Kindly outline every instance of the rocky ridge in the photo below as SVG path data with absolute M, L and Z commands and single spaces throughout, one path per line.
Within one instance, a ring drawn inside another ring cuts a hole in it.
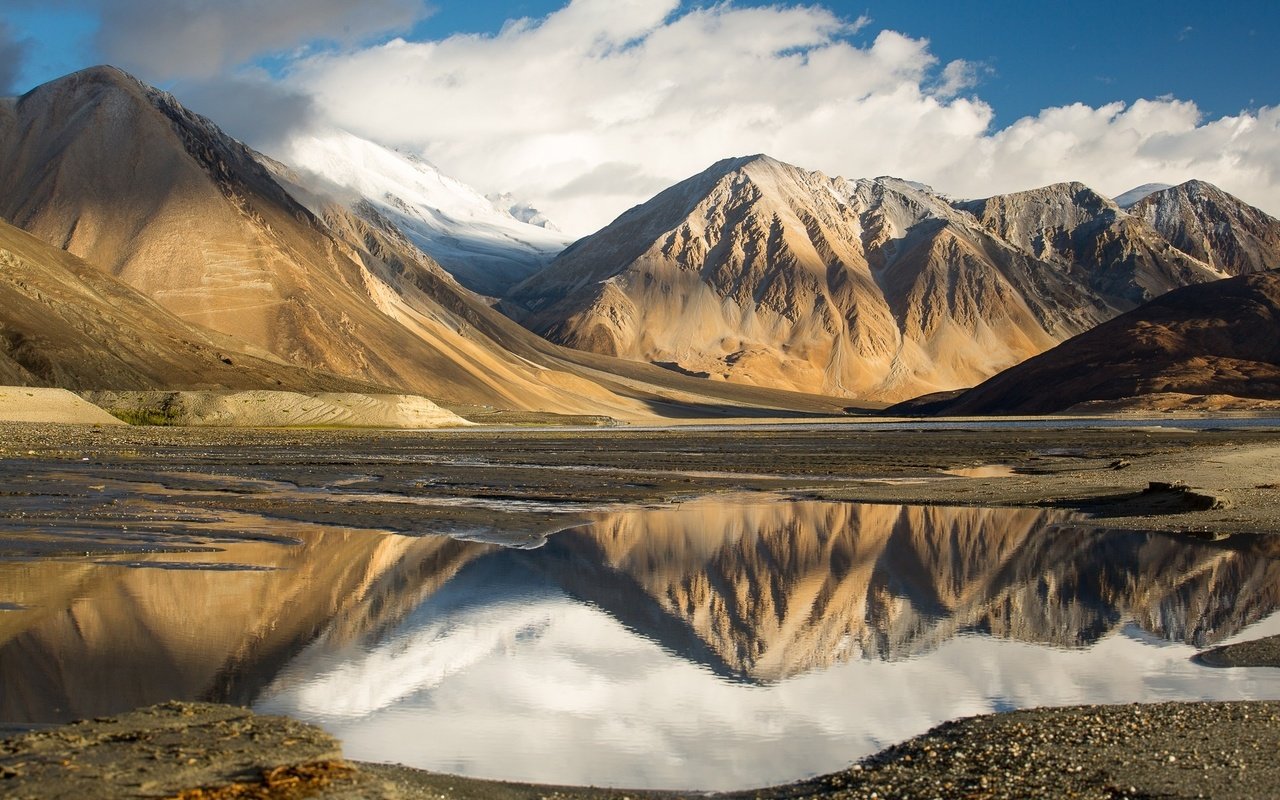
M 1258 247 L 1219 248 L 1222 258 L 1206 261 L 1177 247 L 1141 210 L 1167 206 L 1179 194 L 1170 189 L 1145 198 L 1132 214 L 1077 182 L 975 201 L 955 202 L 918 184 L 891 178 L 851 181 L 793 167 L 763 155 L 722 161 L 624 214 L 603 230 L 572 245 L 546 269 L 514 288 L 503 308 L 530 328 L 568 346 L 659 364 L 673 370 L 716 379 L 887 401 L 969 386 L 1176 287 L 1256 270 L 1267 258 L 1280 263 L 1280 250 L 1264 246 L 1280 233 L 1280 222 L 1259 212 L 1238 217 Z M 1217 212 L 1201 208 L 1201 220 Z

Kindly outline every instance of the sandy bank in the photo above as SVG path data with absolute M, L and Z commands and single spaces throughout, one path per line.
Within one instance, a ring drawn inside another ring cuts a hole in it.
M 121 421 L 100 408 L 71 392 L 61 389 L 14 386 L 0 387 L 0 422 L 55 423 L 94 425 L 122 425 Z
M 419 429 L 468 426 L 473 424 L 423 397 L 397 394 L 318 393 L 308 394 L 280 391 L 101 391 L 86 393 L 87 399 L 119 418 L 134 424 L 210 427 L 274 428 L 279 427 L 317 427 Z

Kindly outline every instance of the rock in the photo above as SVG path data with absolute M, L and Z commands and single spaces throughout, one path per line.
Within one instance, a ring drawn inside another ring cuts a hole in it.
M 314 774 L 341 760 L 341 751 L 337 740 L 317 727 L 286 718 L 255 715 L 247 709 L 220 705 L 172 702 L 137 710 L 114 718 L 101 718 L 19 736 L 0 742 L 0 770 L 4 775 L 0 795 L 45 800 L 179 795 L 186 790 L 237 783 L 269 782 L 306 766 Z

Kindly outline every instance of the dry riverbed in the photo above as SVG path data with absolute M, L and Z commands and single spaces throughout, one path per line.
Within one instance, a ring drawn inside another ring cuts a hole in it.
M 712 493 L 754 491 L 837 500 L 926 504 L 1048 506 L 1083 511 L 1104 527 L 1169 531 L 1222 539 L 1280 532 L 1280 431 L 1269 429 L 1188 431 L 1165 427 L 1038 429 L 995 428 L 874 430 L 855 422 L 829 429 L 653 430 L 602 428 L 574 431 L 490 429 L 426 432 L 276 431 L 28 425 L 0 425 L 0 556 L 15 558 L 180 550 L 210 545 L 170 535 L 168 521 L 185 518 L 217 530 L 254 517 L 406 533 L 481 532 L 492 541 L 520 543 L 571 526 L 593 509 L 625 504 L 663 504 Z M 949 724 L 836 775 L 739 797 L 1270 797 L 1279 787 L 1280 704 L 1232 703 L 1023 711 Z M 91 749 L 153 742 L 145 772 L 208 765 L 212 772 L 181 771 L 150 785 L 146 795 L 196 797 L 621 797 L 641 794 L 499 785 L 396 768 L 345 764 L 332 740 L 296 759 L 271 746 L 248 767 L 238 755 L 222 764 L 203 727 L 222 737 L 272 724 L 241 712 L 169 706 L 129 719 L 125 733 L 44 732 L 5 744 L 0 757 L 0 796 L 76 796 L 73 779 L 125 774 Z M 1219 657 L 1203 654 L 1205 663 L 1277 664 L 1276 648 L 1263 643 Z M 230 783 L 258 786 L 239 793 L 179 792 Z M 293 722 L 285 741 L 324 735 Z M 173 734 L 173 718 L 183 733 L 175 740 L 154 740 L 156 724 Z

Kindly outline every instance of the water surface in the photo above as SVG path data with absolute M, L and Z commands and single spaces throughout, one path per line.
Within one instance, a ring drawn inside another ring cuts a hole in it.
M 951 718 L 994 710 L 1053 704 L 1175 699 L 1280 698 L 1280 669 L 1213 670 L 1188 659 L 1199 648 L 1280 628 L 1280 539 L 1243 537 L 1222 542 L 1084 528 L 1060 512 L 1023 509 L 958 509 L 798 501 L 748 495 L 710 498 L 675 506 L 592 511 L 586 524 L 554 534 L 532 550 L 437 536 L 411 537 L 279 522 L 247 541 L 191 542 L 197 553 L 0 560 L 0 722 L 49 721 L 109 713 L 170 698 L 229 700 L 318 722 L 341 737 L 348 755 L 482 777 L 561 783 L 697 789 L 754 787 L 830 771 Z

